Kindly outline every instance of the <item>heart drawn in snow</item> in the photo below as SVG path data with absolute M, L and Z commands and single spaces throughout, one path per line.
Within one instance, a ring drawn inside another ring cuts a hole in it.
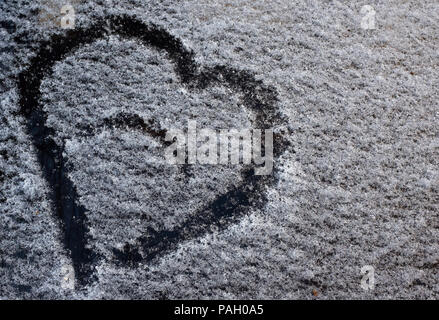
M 61 35 L 54 35 L 47 41 L 41 42 L 38 53 L 30 62 L 30 66 L 20 74 L 18 79 L 21 113 L 27 120 L 28 131 L 33 141 L 44 176 L 51 188 L 51 195 L 56 215 L 60 220 L 64 234 L 64 244 L 70 255 L 78 284 L 84 286 L 94 279 L 94 270 L 97 263 L 111 252 L 112 260 L 116 264 L 133 267 L 140 263 L 150 263 L 159 256 L 176 248 L 179 243 L 196 238 L 215 230 L 220 230 L 237 221 L 252 208 L 262 208 L 266 200 L 263 191 L 265 186 L 275 182 L 276 160 L 273 175 L 254 175 L 254 168 L 250 165 L 241 165 L 238 179 L 232 175 L 221 180 L 223 176 L 227 176 L 221 168 L 203 168 L 189 165 L 181 165 L 165 173 L 163 167 L 145 165 L 142 170 L 134 171 L 122 191 L 124 197 L 132 197 L 128 192 L 130 179 L 142 187 L 149 200 L 163 193 L 162 198 L 169 203 L 169 213 L 166 207 L 155 205 L 140 207 L 140 212 L 135 209 L 131 215 L 122 214 L 109 219 L 109 225 L 98 230 L 93 226 L 95 209 L 88 209 L 86 189 L 81 188 L 87 174 L 75 179 L 78 168 L 72 168 L 69 158 L 81 153 L 81 147 L 90 148 L 87 141 L 104 144 L 100 148 L 107 154 L 100 154 L 93 160 L 98 164 L 108 160 L 111 168 L 113 153 L 105 151 L 114 147 L 114 141 L 106 143 L 109 130 L 116 130 L 122 138 L 128 127 L 130 133 L 152 141 L 145 149 L 154 145 L 163 148 L 165 132 L 160 119 L 151 115 L 149 119 L 138 114 L 120 111 L 95 123 L 75 128 L 83 133 L 80 137 L 64 136 L 64 143 L 60 143 L 57 127 L 51 126 L 47 108 L 43 102 L 42 87 L 45 79 L 53 76 L 55 66 L 82 48 L 113 35 L 155 50 L 163 55 L 172 66 L 180 88 L 203 99 L 203 92 L 214 87 L 222 87 L 239 96 L 241 110 L 232 110 L 232 117 L 238 117 L 238 113 L 252 114 L 250 125 L 256 129 L 273 128 L 286 124 L 275 107 L 277 95 L 275 90 L 256 80 L 250 73 L 225 66 L 201 67 L 194 62 L 194 54 L 183 46 L 181 41 L 159 27 L 147 24 L 127 16 L 110 16 L 87 27 L 67 31 Z M 121 227 L 110 223 L 127 223 L 128 230 L 130 219 L 141 222 L 141 229 L 130 234 L 121 247 L 119 240 L 106 247 L 94 245 L 98 237 L 90 231 L 110 234 L 112 229 Z M 217 185 L 226 184 L 226 188 L 215 187 L 213 193 L 217 192 L 214 198 L 199 198 L 208 200 L 184 213 L 178 203 L 179 199 L 198 190 L 204 190 L 207 180 L 213 177 Z M 273 142 L 275 160 L 284 151 L 286 144 L 281 134 L 275 134 Z M 155 182 L 156 175 L 168 183 L 164 189 Z M 180 110 L 173 110 L 171 105 L 170 112 L 175 117 L 185 114 Z M 219 116 L 224 111 L 215 105 L 211 111 Z M 160 217 L 167 221 L 160 226 Z M 106 211 L 111 215 L 114 210 L 110 208 Z M 203 170 L 212 170 L 206 176 Z M 155 181 L 147 185 L 147 180 Z

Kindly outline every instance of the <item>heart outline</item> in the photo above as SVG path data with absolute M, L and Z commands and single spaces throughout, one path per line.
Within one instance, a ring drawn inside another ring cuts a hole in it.
M 64 148 L 56 144 L 52 137 L 55 131 L 45 125 L 47 117 L 39 101 L 41 96 L 40 87 L 42 80 L 51 74 L 53 65 L 84 45 L 92 43 L 111 34 L 116 34 L 124 38 L 137 40 L 155 49 L 166 51 L 169 59 L 174 63 L 176 73 L 182 84 L 189 88 L 202 90 L 214 84 L 225 85 L 244 95 L 244 105 L 256 113 L 256 124 L 270 128 L 285 122 L 274 106 L 277 100 L 277 91 L 272 87 L 264 86 L 262 82 L 255 79 L 250 73 L 219 65 L 207 68 L 203 68 L 195 63 L 193 52 L 186 49 L 180 40 L 162 28 L 147 24 L 128 16 L 110 16 L 103 19 L 99 19 L 89 27 L 69 30 L 62 34 L 55 34 L 48 40 L 40 42 L 40 46 L 36 56 L 30 60 L 30 66 L 19 74 L 18 81 L 20 112 L 27 120 L 27 130 L 35 147 L 44 177 L 51 187 L 50 191 L 54 206 L 54 211 L 61 220 L 64 237 L 64 246 L 68 249 L 79 285 L 83 286 L 95 280 L 93 268 L 100 258 L 99 254 L 86 247 L 91 238 L 89 232 L 85 207 L 77 201 L 78 196 L 74 184 L 69 178 L 62 153 Z M 247 168 L 242 174 L 244 182 L 239 186 L 219 196 L 196 214 L 179 226 L 181 230 L 168 230 L 156 231 L 149 227 L 143 236 L 137 239 L 138 247 L 133 247 L 127 243 L 123 250 L 113 249 L 114 257 L 124 265 L 134 266 L 141 261 L 150 262 L 163 253 L 175 249 L 181 242 L 200 237 L 215 228 L 222 229 L 239 220 L 248 210 L 256 205 L 264 206 L 266 199 L 262 189 L 266 185 L 273 184 L 276 180 L 275 176 L 255 176 L 252 168 Z M 288 144 L 282 135 L 274 134 L 274 156 L 279 158 Z

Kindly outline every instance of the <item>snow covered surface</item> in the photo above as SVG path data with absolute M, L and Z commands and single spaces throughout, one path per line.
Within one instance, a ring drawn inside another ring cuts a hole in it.
M 188 119 L 196 119 L 200 126 L 216 128 L 242 128 L 254 125 L 256 116 L 243 102 L 251 103 L 252 91 L 246 95 L 222 80 L 203 89 L 188 87 L 177 72 L 168 52 L 112 33 L 64 55 L 42 79 L 40 103 L 47 116 L 45 124 L 54 133 L 50 136 L 61 151 L 67 176 L 76 188 L 77 206 L 85 209 L 86 241 L 82 249 L 93 254 L 84 271 L 72 259 L 74 235 L 66 236 L 65 221 L 56 214 L 52 188 L 42 169 L 28 120 L 21 110 L 19 76 L 27 71 L 44 42 L 69 34 L 50 20 L 41 20 L 41 11 L 57 10 L 65 3 L 57 0 L 27 1 L 3 1 L 0 5 L 0 298 L 64 299 L 115 298 L 153 299 L 174 298 L 324 299 L 345 298 L 439 298 L 439 3 L 435 1 L 264 1 L 260 0 L 128 1 L 74 1 L 76 29 L 84 29 L 111 16 L 127 16 L 165 31 L 192 53 L 194 62 L 202 71 L 221 66 L 251 74 L 249 83 L 259 83 L 276 97 L 266 100 L 280 114 L 272 124 L 285 141 L 281 153 L 276 158 L 272 181 L 268 176 L 253 185 L 239 166 L 211 166 L 169 167 L 160 162 L 160 142 L 143 132 L 106 122 L 122 113 L 153 120 L 154 130 L 185 126 Z M 246 197 L 231 197 L 230 206 L 249 199 L 248 204 L 227 223 L 219 218 L 212 227 L 201 218 L 197 229 L 197 211 L 232 190 L 245 190 Z M 173 242 L 152 260 L 148 258 L 151 232 L 175 231 L 180 242 L 167 232 L 164 241 Z M 362 266 L 371 265 L 375 270 L 375 289 L 366 292 L 360 286 Z M 375 30 L 361 29 L 362 6 L 372 5 L 376 13 Z M 84 136 L 84 127 L 97 129 Z

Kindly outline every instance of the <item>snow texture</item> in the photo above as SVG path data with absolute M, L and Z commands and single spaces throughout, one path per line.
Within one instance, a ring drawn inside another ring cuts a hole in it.
M 38 145 L 35 132 L 43 131 L 42 126 L 32 129 L 32 114 L 23 113 L 23 92 L 34 79 L 28 73 L 44 43 L 50 49 L 55 40 L 72 34 L 55 23 L 62 0 L 18 1 L 4 0 L 0 4 L 0 299 L 213 299 L 416 299 L 439 298 L 439 2 L 435 0 L 417 1 L 329 1 L 259 0 L 71 1 L 76 13 L 75 30 L 103 29 L 104 35 L 65 54 L 41 78 L 39 103 L 47 117 L 45 124 L 53 149 L 63 151 L 53 159 L 63 162 L 58 181 L 42 162 L 41 148 L 50 145 L 47 139 Z M 163 163 L 162 129 L 185 127 L 194 118 L 200 128 L 260 128 L 273 126 L 280 145 L 272 177 L 249 177 L 245 167 L 208 165 L 174 166 Z M 165 49 L 111 31 L 111 17 L 123 17 L 153 28 L 152 35 L 160 32 L 169 48 Z M 365 5 L 371 5 L 376 13 L 375 30 L 362 30 L 360 10 Z M 365 291 L 360 286 L 362 266 L 371 265 L 375 270 L 375 290 Z M 191 53 L 197 71 L 185 80 L 185 55 Z M 56 201 L 74 204 L 72 216 L 60 216 Z M 198 214 L 208 205 L 212 213 L 204 218 Z M 43 12 L 54 14 L 55 20 L 41 18 Z M 75 188 L 74 197 L 70 186 L 60 182 L 69 180 Z M 260 111 L 250 107 L 260 100 Z M 203 75 L 211 82 L 203 87 Z

